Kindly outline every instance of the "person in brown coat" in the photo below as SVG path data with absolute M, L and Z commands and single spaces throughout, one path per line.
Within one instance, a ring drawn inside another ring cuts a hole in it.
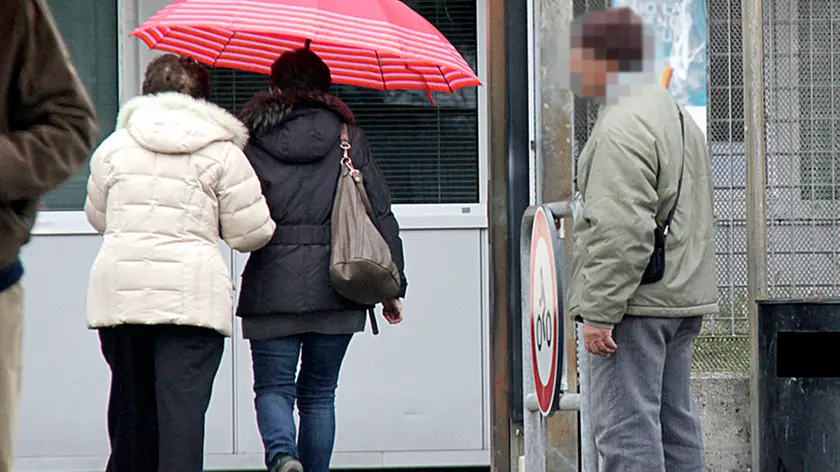
M 3 0 L 0 4 L 0 38 L 4 39 L 0 53 L 0 189 L 0 472 L 12 472 L 12 467 L 15 412 L 20 381 L 21 347 L 22 289 L 19 283 L 24 271 L 19 258 L 20 249 L 29 239 L 41 197 L 67 180 L 83 166 L 97 138 L 98 132 L 93 106 L 73 66 L 49 9 L 43 0 Z

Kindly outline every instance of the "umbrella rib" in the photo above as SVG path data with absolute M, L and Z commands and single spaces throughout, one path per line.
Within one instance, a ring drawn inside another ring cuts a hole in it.
M 229 22 L 226 28 L 231 31 L 231 35 L 227 39 L 225 44 L 213 62 L 213 67 L 215 67 L 222 55 L 230 44 L 232 40 L 235 36 L 236 32 L 233 27 L 232 28 L 234 19 L 238 16 L 239 11 L 242 10 L 242 4 L 238 2 L 235 8 L 234 13 L 230 18 Z
M 384 75 L 384 69 L 381 61 L 380 56 L 377 50 L 374 50 L 376 56 L 377 62 L 379 66 L 381 79 L 382 80 L 383 88 L 384 91 L 387 91 L 387 86 L 386 81 Z
M 213 67 L 215 68 L 219 60 L 222 56 L 222 54 L 230 44 L 236 33 L 235 31 L 232 31 L 232 33 L 228 38 L 225 44 L 222 48 L 220 52 L 215 59 L 212 66 Z
M 446 76 L 443 72 L 441 67 L 439 66 L 437 66 L 437 67 L 440 72 L 442 77 L 446 83 L 450 91 L 450 93 L 455 93 L 453 89 L 452 88 L 451 84 Z

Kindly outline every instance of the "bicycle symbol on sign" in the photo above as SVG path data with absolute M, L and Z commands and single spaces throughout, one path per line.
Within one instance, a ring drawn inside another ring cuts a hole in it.
M 537 350 L 541 351 L 544 343 L 547 348 L 551 348 L 553 333 L 553 315 L 548 305 L 546 298 L 546 286 L 544 282 L 544 269 L 541 267 L 539 271 L 539 286 L 541 291 L 538 303 L 538 307 L 535 323 L 535 337 L 537 345 Z

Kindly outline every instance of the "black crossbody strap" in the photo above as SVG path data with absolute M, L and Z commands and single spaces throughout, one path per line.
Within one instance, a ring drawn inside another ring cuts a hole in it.
M 666 236 L 669 232 L 670 226 L 672 221 L 680 198 L 684 171 L 686 154 L 685 149 L 686 146 L 685 141 L 685 131 L 684 118 L 682 112 L 678 106 L 678 110 L 681 127 L 682 147 L 682 160 L 676 197 L 674 204 L 668 214 L 663 231 Z

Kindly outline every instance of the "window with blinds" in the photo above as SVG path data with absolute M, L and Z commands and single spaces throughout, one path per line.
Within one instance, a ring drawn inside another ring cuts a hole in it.
M 48 0 L 48 4 L 56 21 L 58 27 L 68 47 L 75 66 L 97 108 L 101 140 L 112 133 L 119 107 L 118 68 L 117 2 L 113 0 Z M 44 202 L 47 210 L 60 211 L 77 211 L 83 209 L 86 193 L 86 184 L 90 170 L 86 168 L 62 186 L 46 196 Z
M 478 113 L 476 88 L 463 89 L 453 94 L 434 93 L 435 106 L 430 101 L 425 91 L 380 91 L 339 85 L 334 87 L 333 93 L 344 100 L 355 113 L 370 142 L 374 156 L 387 179 L 395 204 L 414 204 L 479 203 L 478 158 Z M 477 12 L 475 0 L 403 0 L 407 4 L 437 27 L 459 51 L 474 70 L 478 70 L 477 55 Z M 267 90 L 268 76 L 225 69 L 213 69 L 213 102 L 235 113 L 257 92 Z

